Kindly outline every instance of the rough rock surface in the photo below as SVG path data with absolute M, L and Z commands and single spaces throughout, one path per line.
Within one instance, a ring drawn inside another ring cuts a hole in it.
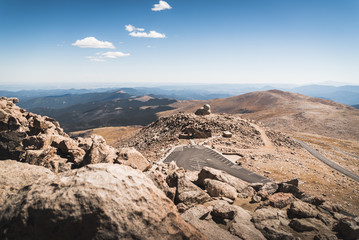
M 31 238 L 36 239 L 145 239 L 206 239 L 200 232 L 188 224 L 181 218 L 172 202 L 157 188 L 153 185 L 152 181 L 139 171 L 126 166 L 107 164 L 96 164 L 62 174 L 43 177 L 31 186 L 21 189 L 16 196 L 8 199 L 0 210 L 0 238 L 19 239 Z
M 222 197 L 220 196 L 226 197 L 233 200 L 234 199 L 238 196 L 238 194 L 235 188 L 230 185 L 226 183 L 221 182 L 216 180 L 210 179 L 205 179 L 204 181 L 205 187 L 205 189 L 210 196 L 213 197 Z
M 69 170 L 73 168 L 78 168 L 88 164 L 121 162 L 125 160 L 119 155 L 119 151 L 114 148 L 109 146 L 101 136 L 93 135 L 88 138 L 82 138 L 72 139 L 64 132 L 56 120 L 45 116 L 40 116 L 29 112 L 15 105 L 18 99 L 1 97 L 0 100 L 0 160 L 11 159 L 32 164 L 46 167 L 57 173 Z M 143 162 L 137 166 L 139 169 L 145 168 Z M 126 161 L 132 162 L 131 158 Z M 134 166 L 139 162 L 136 160 Z
M 31 165 L 26 163 L 21 163 L 17 161 L 11 160 L 4 160 L 0 162 L 0 206 L 4 204 L 4 201 L 12 195 L 17 193 L 20 189 L 31 184 L 36 181 L 41 177 L 53 175 L 53 172 L 46 168 L 38 166 Z
M 197 181 L 199 186 L 204 187 L 205 185 L 205 179 L 211 179 L 218 180 L 218 181 L 226 183 L 233 187 L 239 192 L 240 192 L 250 185 L 246 182 L 227 173 L 223 171 L 207 167 L 204 167 L 200 172 L 198 175 L 198 179 Z

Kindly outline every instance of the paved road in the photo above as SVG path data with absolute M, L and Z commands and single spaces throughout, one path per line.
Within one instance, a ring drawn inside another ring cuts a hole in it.
M 270 180 L 264 177 L 250 171 L 238 165 L 233 163 L 222 155 L 215 151 L 207 147 L 198 145 L 192 145 L 188 146 L 179 146 L 174 148 L 170 155 L 165 158 L 164 162 L 167 163 L 175 161 L 178 167 L 182 167 L 188 170 L 201 170 L 205 166 L 225 171 L 230 174 L 241 179 L 250 183 L 259 183 L 270 182 Z
M 339 165 L 335 163 L 323 156 L 313 149 L 303 142 L 299 140 L 296 140 L 299 144 L 314 156 L 329 166 L 336 170 L 353 179 L 358 182 L 359 182 L 359 176 L 345 169 Z

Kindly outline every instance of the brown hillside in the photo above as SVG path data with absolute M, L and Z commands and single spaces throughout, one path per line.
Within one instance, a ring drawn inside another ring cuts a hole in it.
M 242 118 L 247 118 L 262 122 L 271 127 L 287 132 L 304 132 L 338 138 L 354 140 L 359 141 L 359 110 L 344 104 L 340 104 L 332 101 L 309 97 L 304 95 L 276 90 L 254 92 L 228 98 L 203 101 L 184 101 L 172 104 L 177 109 L 161 113 L 161 115 L 171 114 L 177 112 L 192 112 L 204 104 L 209 102 L 213 113 L 221 113 L 242 114 Z

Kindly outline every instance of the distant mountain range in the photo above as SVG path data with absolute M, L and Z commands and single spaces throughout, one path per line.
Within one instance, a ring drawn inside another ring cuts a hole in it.
M 28 109 L 35 113 L 52 117 L 58 120 L 65 131 L 69 132 L 101 127 L 116 126 L 141 125 L 146 125 L 158 119 L 156 113 L 172 109 L 168 105 L 176 102 L 176 100 L 164 98 L 147 96 L 137 96 L 129 94 L 123 91 L 112 91 L 108 92 L 79 94 L 68 94 L 60 96 L 42 97 L 24 101 L 20 101 L 19 105 L 23 108 Z
M 200 84 L 196 85 L 178 85 L 155 87 L 114 88 L 84 89 L 75 89 L 35 90 L 29 90 L 13 92 L 0 90 L 0 96 L 12 97 L 16 97 L 20 99 L 22 105 L 30 108 L 37 107 L 47 107 L 56 108 L 67 107 L 74 103 L 80 103 L 88 99 L 93 98 L 97 101 L 107 97 L 106 95 L 116 91 L 124 91 L 129 94 L 137 96 L 148 95 L 152 95 L 158 97 L 175 99 L 180 100 L 207 100 L 217 98 L 224 98 L 256 91 L 263 91 L 275 89 L 303 94 L 308 96 L 331 100 L 341 103 L 351 105 L 359 104 L 359 85 L 334 86 L 324 85 L 308 85 L 302 86 L 270 84 L 271 85 L 261 84 Z M 28 100 L 32 100 L 28 103 L 23 102 Z M 85 95 L 83 96 L 71 96 L 73 95 Z
M 113 89 L 109 88 L 93 89 L 70 89 L 66 90 L 60 89 L 51 90 L 21 91 L 13 92 L 0 90 L 0 96 L 13 97 L 17 97 L 20 99 L 19 106 L 35 113 L 52 117 L 58 120 L 66 131 L 76 131 L 92 128 L 112 126 L 145 125 L 157 119 L 157 113 L 170 110 L 179 107 L 174 104 L 179 100 L 202 100 L 205 102 L 223 102 L 222 108 L 232 109 L 236 113 L 251 113 L 253 106 L 252 100 L 255 104 L 260 100 L 258 95 L 253 95 L 249 101 L 240 97 L 236 100 L 232 97 L 255 91 L 266 91 L 274 88 L 271 85 L 247 84 L 238 85 L 234 84 L 224 84 L 222 85 L 165 86 L 152 88 L 141 87 Z M 290 92 L 299 93 L 318 98 L 332 100 L 336 102 L 352 105 L 358 109 L 359 103 L 359 86 L 340 86 L 340 87 L 321 85 L 314 85 L 297 87 L 281 85 L 276 87 L 284 89 L 291 88 Z M 264 107 L 268 102 L 263 102 Z M 220 99 L 229 99 L 227 101 Z M 287 101 L 293 100 L 283 99 Z M 258 104 L 254 106 L 260 107 Z

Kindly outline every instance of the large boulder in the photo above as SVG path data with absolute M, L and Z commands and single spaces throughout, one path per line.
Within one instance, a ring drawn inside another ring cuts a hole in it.
M 120 160 L 119 158 L 118 161 L 123 164 L 134 168 L 143 171 L 147 170 L 151 165 L 149 161 L 139 152 L 134 148 L 122 148 L 119 153 Z
M 16 194 L 22 188 L 31 184 L 36 181 L 41 177 L 54 175 L 55 174 L 48 169 L 40 166 L 36 166 L 25 163 L 21 163 L 17 161 L 11 160 L 4 160 L 0 162 L 0 206 L 4 204 L 5 200 L 11 197 L 11 195 Z
M 195 114 L 198 115 L 207 115 L 211 114 L 210 105 L 208 104 L 204 104 L 206 105 L 202 105 L 204 106 L 200 108 L 195 111 Z
M 208 167 L 203 167 L 203 168 L 198 175 L 198 177 L 197 184 L 202 187 L 204 188 L 205 186 L 205 179 L 211 179 L 218 180 L 218 181 L 226 183 L 233 187 L 238 191 L 236 192 L 241 192 L 249 186 L 250 185 L 246 182 L 227 173 L 223 171 L 215 169 Z
M 177 188 L 176 197 L 175 199 L 176 203 L 183 203 L 188 206 L 190 207 L 195 206 L 195 205 L 204 203 L 211 200 L 211 198 L 207 193 L 197 186 L 184 176 L 178 179 L 177 184 Z
M 295 201 L 295 199 L 291 193 L 283 193 L 279 192 L 281 193 L 276 193 L 272 195 L 269 196 L 268 199 L 270 205 L 277 208 L 283 208 L 287 206 L 293 202 Z
M 24 187 L 14 196 L 8 199 L 0 208 L 0 239 L 7 239 L 206 239 L 199 231 L 183 221 L 172 202 L 141 172 L 127 166 L 108 164 L 94 164 L 76 170 L 57 175 L 51 175 L 43 177 L 30 186 Z
M 319 212 L 316 208 L 309 204 L 305 202 L 301 201 L 296 201 L 292 203 L 291 203 L 290 207 L 288 210 L 288 216 L 291 218 L 314 218 L 318 216 Z
M 217 180 L 211 179 L 205 179 L 204 181 L 205 185 L 205 189 L 210 196 L 213 197 L 226 197 L 233 200 L 234 199 L 238 196 L 238 194 L 235 188 L 230 185 L 226 183 L 221 182 Z

